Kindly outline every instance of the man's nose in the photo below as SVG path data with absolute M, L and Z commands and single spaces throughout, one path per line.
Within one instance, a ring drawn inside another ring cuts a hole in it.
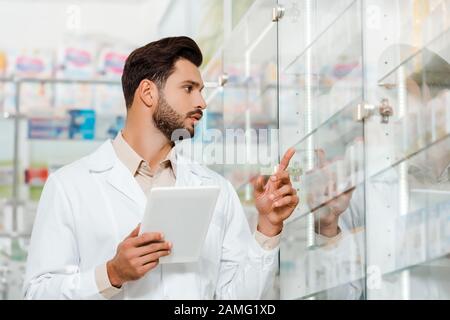
M 197 103 L 196 108 L 202 109 L 202 110 L 206 109 L 207 106 L 202 94 L 200 92 L 198 103 L 197 101 L 196 105 Z

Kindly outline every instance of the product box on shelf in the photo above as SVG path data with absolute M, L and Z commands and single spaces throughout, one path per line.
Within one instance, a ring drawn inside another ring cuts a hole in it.
M 1 50 L 0 51 L 0 78 L 6 77 L 7 63 L 7 53 Z
M 7 112 L 7 108 L 5 104 L 6 103 L 7 95 L 6 87 L 7 83 L 1 80 L 6 80 L 7 74 L 7 53 L 1 50 L 0 51 L 0 114 L 4 112 Z
M 47 79 L 53 77 L 54 63 L 53 53 L 50 51 L 34 49 L 34 50 L 11 51 L 8 60 L 8 69 L 7 73 L 21 79 Z M 20 87 L 20 94 L 19 99 L 21 112 L 29 112 L 36 108 L 48 108 L 51 102 L 52 96 L 52 88 L 50 84 L 43 82 L 32 82 L 22 81 Z M 6 89 L 4 107 L 6 112 L 14 112 L 16 100 L 15 99 L 17 87 L 14 83 L 8 83 Z
M 98 72 L 100 76 L 104 78 L 116 80 L 120 80 L 122 75 L 125 62 L 128 56 L 132 49 L 115 47 L 105 47 L 100 50 L 98 61 Z
M 95 77 L 95 73 L 96 56 L 98 49 L 96 43 L 90 40 L 80 38 L 78 39 L 67 39 L 62 46 L 59 47 L 57 57 L 57 65 L 56 76 L 59 78 L 92 79 Z
M 38 186 L 43 186 L 45 183 L 48 177 L 49 173 L 48 168 L 44 167 L 42 168 L 27 168 L 25 171 L 25 183 L 29 185 Z
M 94 110 L 70 110 L 69 113 L 70 117 L 69 134 L 69 138 L 72 139 L 93 140 L 95 137 L 95 131 L 96 115 Z
M 9 59 L 8 68 L 8 73 L 17 77 L 24 78 L 49 78 L 53 76 L 54 68 L 54 57 L 52 52 L 47 50 L 31 49 L 24 49 L 26 50 L 15 51 L 11 51 Z
M 33 117 L 28 119 L 28 139 L 67 139 L 68 137 L 69 122 L 67 118 L 59 118 L 37 117 Z

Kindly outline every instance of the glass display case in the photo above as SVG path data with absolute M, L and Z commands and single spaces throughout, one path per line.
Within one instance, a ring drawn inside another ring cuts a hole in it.
M 297 151 L 289 168 L 293 184 L 298 190 L 300 202 L 294 213 L 285 223 L 280 252 L 280 298 L 285 299 L 450 299 L 450 168 L 450 0 L 262 0 L 254 2 L 219 51 L 223 53 L 223 71 L 228 77 L 228 81 L 221 90 L 224 129 L 242 130 L 279 129 L 276 141 L 276 161 L 291 146 Z M 223 166 L 223 173 L 235 186 L 246 209 L 251 212 L 253 206 L 250 180 L 257 174 L 273 173 L 273 163 L 267 166 L 252 162 L 252 143 L 247 143 L 242 155 L 249 156 L 243 165 Z M 261 147 L 267 142 L 255 139 L 257 147 Z M 246 141 L 252 141 L 250 132 Z
M 285 9 L 284 18 L 279 21 L 279 42 L 280 132 L 282 149 L 295 145 L 297 160 L 301 203 L 286 227 L 281 248 L 281 297 L 289 299 L 450 299 L 449 244 L 450 225 L 448 168 L 450 164 L 450 152 L 448 123 L 450 78 L 450 24 L 450 1 L 413 0 L 409 1 L 278 1 Z M 337 232 L 328 233 L 332 224 Z

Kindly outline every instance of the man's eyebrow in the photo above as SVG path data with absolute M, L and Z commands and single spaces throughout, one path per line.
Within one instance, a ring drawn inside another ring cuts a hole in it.
M 201 88 L 200 89 L 201 91 L 204 87 L 204 85 L 192 80 L 186 80 L 181 83 L 185 84 L 189 84 L 194 86 L 195 87 Z

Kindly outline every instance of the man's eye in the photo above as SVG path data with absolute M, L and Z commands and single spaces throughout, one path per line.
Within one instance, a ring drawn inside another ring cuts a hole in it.
M 191 93 L 193 89 L 193 87 L 191 86 L 186 86 L 185 89 L 187 93 Z

